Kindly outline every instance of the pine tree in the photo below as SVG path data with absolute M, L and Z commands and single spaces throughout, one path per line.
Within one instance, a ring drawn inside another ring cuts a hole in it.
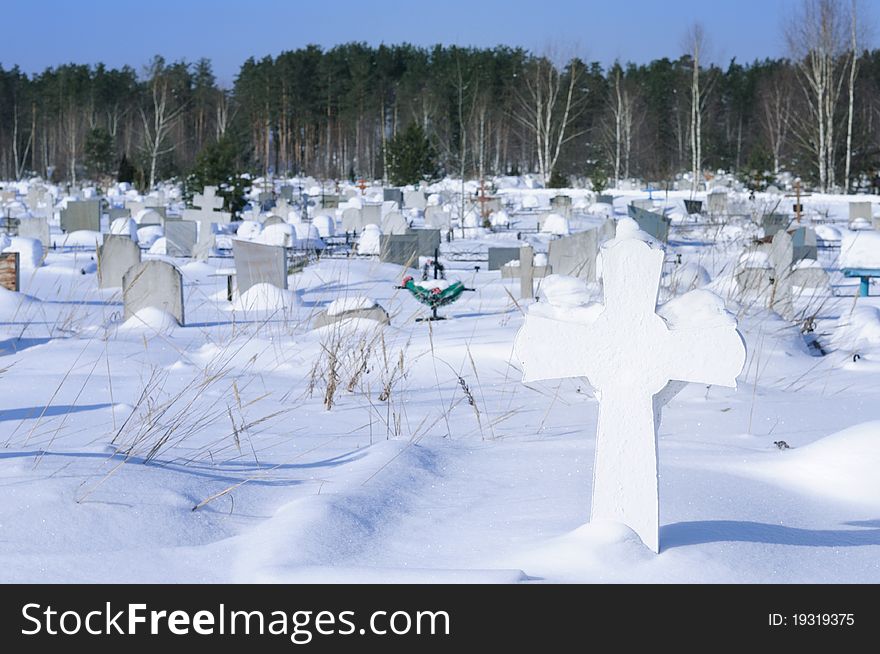
M 205 186 L 218 186 L 217 195 L 224 198 L 226 209 L 235 214 L 241 211 L 245 204 L 244 193 L 249 182 L 239 175 L 238 158 L 240 147 L 234 138 L 228 134 L 218 141 L 205 146 L 199 154 L 192 171 L 186 181 L 186 200 L 190 203 L 193 193 L 200 193 Z
M 399 186 L 411 184 L 416 184 L 421 181 L 434 179 L 438 173 L 435 149 L 420 125 L 416 122 L 412 122 L 407 128 L 388 141 L 387 146 L 387 155 L 389 178 L 392 185 Z

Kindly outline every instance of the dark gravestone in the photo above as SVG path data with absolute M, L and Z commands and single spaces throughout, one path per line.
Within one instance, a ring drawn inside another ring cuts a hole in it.
M 596 203 L 606 204 L 613 205 L 614 196 L 609 194 L 598 194 L 596 197 Z
M 166 254 L 170 256 L 181 257 L 192 257 L 193 249 L 198 240 L 198 223 L 190 221 L 176 220 L 166 220 L 164 228 L 164 234 L 166 241 Z
M 410 230 L 407 234 L 414 234 L 418 236 L 419 240 L 418 255 L 428 257 L 433 257 L 437 249 L 439 249 L 441 241 L 441 234 L 440 230 L 434 229 L 419 229 L 417 230 Z
M 703 204 L 702 201 L 696 200 L 684 200 L 684 204 L 686 211 L 689 215 L 697 214 L 701 213 Z
M 383 262 L 412 267 L 418 267 L 419 263 L 419 250 L 420 240 L 418 235 L 410 233 L 401 235 L 380 235 L 380 260 Z
M 629 216 L 637 222 L 641 230 L 649 234 L 656 239 L 662 242 L 667 242 L 670 222 L 666 216 L 642 209 L 633 205 L 629 205 L 628 210 Z
M 62 209 L 60 220 L 61 229 L 66 233 L 82 230 L 100 231 L 101 208 L 101 204 L 100 200 L 89 200 L 85 201 L 68 202 L 67 208 Z
M 109 219 L 111 223 L 115 220 L 119 218 L 131 218 L 131 212 L 128 208 L 123 208 L 111 207 L 108 212 Z
M 806 227 L 800 227 L 794 231 L 792 235 L 793 251 L 793 258 L 795 262 L 805 259 L 809 259 L 816 260 L 818 255 L 817 242 L 815 231 Z
M 488 250 L 488 271 L 499 270 L 508 262 L 516 260 L 518 261 L 520 257 L 520 247 L 490 247 Z
M 383 191 L 383 201 L 392 201 L 396 202 L 399 208 L 403 208 L 403 194 L 402 190 L 395 188 L 384 188 Z
M 289 202 L 293 200 L 294 192 L 294 187 L 287 185 L 285 186 L 281 186 L 279 193 L 280 197 L 284 199 Z
M 339 205 L 339 196 L 334 194 L 332 195 L 329 194 L 321 196 L 321 208 L 326 209 L 337 209 Z
M 787 228 L 789 224 L 790 220 L 788 216 L 783 214 L 768 214 L 763 216 L 762 223 L 765 237 L 773 237 L 778 232 Z

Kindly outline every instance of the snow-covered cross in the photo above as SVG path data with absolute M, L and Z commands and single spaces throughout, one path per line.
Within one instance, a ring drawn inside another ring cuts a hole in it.
M 201 194 L 194 194 L 192 202 L 195 209 L 184 209 L 182 219 L 199 223 L 198 234 L 198 240 L 193 249 L 193 258 L 198 259 L 207 259 L 214 246 L 213 223 L 229 224 L 232 214 L 222 211 L 224 199 L 216 194 L 216 187 L 206 186 Z
M 572 377 L 588 377 L 600 401 L 594 470 L 591 520 L 614 520 L 630 526 L 650 549 L 659 552 L 659 508 L 657 454 L 657 430 L 662 406 L 688 382 L 732 387 L 745 361 L 745 347 L 732 316 L 724 310 L 722 300 L 708 291 L 696 290 L 657 308 L 658 292 L 664 253 L 647 242 L 633 220 L 621 218 L 616 238 L 602 246 L 604 306 L 561 309 L 533 304 L 516 339 L 515 352 L 523 367 L 523 382 Z
M 217 188 L 213 186 L 208 186 L 203 189 L 203 194 L 194 194 L 192 202 L 193 206 L 206 211 L 217 212 L 221 210 L 224 203 L 224 199 L 216 194 Z

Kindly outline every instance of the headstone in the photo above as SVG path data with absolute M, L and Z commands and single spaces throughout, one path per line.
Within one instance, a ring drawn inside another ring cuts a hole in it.
M 21 218 L 18 227 L 18 235 L 24 237 L 32 238 L 40 240 L 44 247 L 47 248 L 51 246 L 50 235 L 50 229 L 48 219 L 43 216 L 29 218 Z
M 286 223 L 279 215 L 271 214 L 264 219 L 262 225 L 266 227 L 273 225 Z
M 567 218 L 571 218 L 572 208 L 572 197 L 565 195 L 558 195 L 551 198 L 550 204 L 552 212 L 558 213 Z
M 769 251 L 769 258 L 773 271 L 773 286 L 767 306 L 786 320 L 791 320 L 794 315 L 792 300 L 792 289 L 791 270 L 794 257 L 794 248 L 791 236 L 784 230 L 780 230 L 773 238 Z
M 598 194 L 596 197 L 596 203 L 599 203 L 613 205 L 614 201 L 614 196 L 609 194 Z
M 174 221 L 169 220 L 165 222 L 164 231 L 164 236 L 166 240 L 166 254 L 170 256 L 179 257 L 191 257 L 193 254 L 193 250 L 198 240 L 198 223 L 191 221 L 178 220 Z
M 160 260 L 146 260 L 132 267 L 123 275 L 124 319 L 128 319 L 145 307 L 153 307 L 164 311 L 172 315 L 180 325 L 185 324 L 184 317 L 183 286 L 182 274 L 174 265 Z
M 233 243 L 233 253 L 235 261 L 237 284 L 239 295 L 244 293 L 255 284 L 266 283 L 281 289 L 288 289 L 288 278 L 287 257 L 285 248 L 235 239 Z
M 714 192 L 707 195 L 707 208 L 710 214 L 723 214 L 727 212 L 728 202 L 728 197 L 727 193 L 721 192 Z
M 415 234 L 391 235 L 382 234 L 380 237 L 380 261 L 387 263 L 391 263 L 403 266 L 414 267 L 418 267 L 419 263 L 419 236 Z
M 384 188 L 383 191 L 383 201 L 391 201 L 396 202 L 398 207 L 403 207 L 403 193 L 401 189 L 395 188 Z
M 441 206 L 428 206 L 425 210 L 425 225 L 430 228 L 446 231 L 451 228 L 451 218 L 449 213 L 444 211 Z
M 628 209 L 629 216 L 637 222 L 641 230 L 649 234 L 654 238 L 662 242 L 667 242 L 670 225 L 670 221 L 666 216 L 649 211 L 630 205 Z
M 103 244 L 97 250 L 99 288 L 118 288 L 123 286 L 123 277 L 128 270 L 141 262 L 141 251 L 137 244 L 127 236 L 105 234 Z
M 381 223 L 381 229 L 383 234 L 392 235 L 399 235 L 406 234 L 409 226 L 403 215 L 398 212 L 391 212 L 382 218 Z
M 599 251 L 599 232 L 596 228 L 576 233 L 566 237 L 550 241 L 548 248 L 548 262 L 554 274 L 560 274 L 579 278 L 589 282 L 597 281 L 596 259 Z
M 648 211 L 651 211 L 654 207 L 653 201 L 650 199 L 636 199 L 632 200 L 629 206 Z
M 294 207 L 289 204 L 287 200 L 283 198 L 280 198 L 276 200 L 275 204 L 270 213 L 280 217 L 286 222 L 287 217 Z
M 413 209 L 424 210 L 426 207 L 426 196 L 424 191 L 407 191 L 403 193 L 403 206 L 409 209 Z
M 318 313 L 312 321 L 312 328 L 315 329 L 348 320 L 353 319 L 361 319 L 372 320 L 382 325 L 386 325 L 390 324 L 390 316 L 384 308 L 377 303 L 373 302 L 371 307 L 365 301 L 363 306 L 357 306 L 340 310 L 335 310 L 334 302 L 327 308 Z M 362 299 L 366 301 L 367 297 Z
M 872 219 L 872 202 L 862 201 L 854 202 L 850 201 L 849 204 L 849 222 L 851 223 L 858 219 L 863 219 L 870 222 Z
M 131 211 L 127 208 L 110 207 L 108 211 L 108 215 L 110 223 L 119 218 L 131 218 Z
M 532 299 L 535 297 L 534 284 L 534 250 L 530 245 L 525 245 L 520 248 L 520 291 L 521 299 Z
M 812 289 L 831 289 L 831 282 L 828 273 L 817 263 L 806 259 L 806 263 L 811 263 L 816 265 L 795 265 L 791 272 L 791 283 L 793 287 Z
M 101 211 L 101 205 L 100 200 L 86 200 L 84 201 L 72 201 L 67 203 L 67 208 L 61 210 L 60 224 L 63 232 L 68 233 L 81 230 L 100 231 Z
M 691 303 L 700 305 L 671 324 L 658 315 L 657 297 L 665 253 L 637 239 L 624 236 L 603 247 L 604 308 L 597 318 L 564 321 L 530 310 L 516 338 L 514 350 L 523 367 L 523 382 L 586 376 L 600 399 L 593 481 L 591 520 L 608 520 L 626 523 L 652 551 L 659 552 L 659 501 L 657 455 L 657 434 L 662 406 L 688 382 L 733 387 L 745 361 L 745 347 L 732 316 L 723 312 L 723 300 L 703 290 Z
M 183 220 L 198 223 L 198 239 L 193 250 L 193 257 L 200 260 L 207 259 L 213 249 L 215 242 L 213 223 L 228 224 L 231 218 L 231 214 L 221 211 L 224 202 L 223 198 L 216 195 L 216 187 L 205 187 L 203 194 L 195 194 L 192 202 L 195 209 L 184 209 Z
M 500 270 L 503 266 L 509 262 L 520 258 L 521 247 L 488 247 L 488 271 Z
M 361 209 L 351 207 L 343 210 L 342 219 L 342 231 L 346 233 L 362 233 L 365 223 L 363 219 Z
M 406 233 L 418 235 L 419 243 L 418 252 L 420 256 L 433 257 L 435 253 L 439 248 L 441 243 L 441 234 L 440 230 L 430 229 L 418 229 L 414 230 L 410 230 Z
M 762 224 L 765 237 L 772 237 L 781 230 L 787 229 L 791 219 L 785 214 L 767 214 L 762 217 Z
M 378 226 L 382 225 L 381 205 L 371 204 L 365 204 L 361 210 L 362 225 L 370 224 L 374 224 Z
M 806 259 L 816 260 L 818 257 L 818 251 L 816 234 L 813 229 L 806 227 L 798 227 L 792 235 L 793 251 L 793 261 L 796 262 Z
M 10 291 L 18 292 L 20 289 L 20 254 L 17 252 L 10 252 L 6 253 L 0 253 L 0 286 Z
M 690 215 L 697 214 L 701 213 L 702 209 L 702 201 L 696 200 L 691 200 L 687 199 L 683 201 L 686 212 Z
M 295 190 L 293 186 L 288 185 L 284 185 L 280 187 L 279 194 L 280 197 L 288 202 L 293 201 L 294 192 Z
M 339 205 L 339 196 L 335 194 L 326 194 L 321 196 L 321 208 L 326 209 L 337 209 Z

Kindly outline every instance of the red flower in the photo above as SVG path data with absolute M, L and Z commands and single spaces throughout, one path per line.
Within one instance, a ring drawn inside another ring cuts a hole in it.
M 434 295 L 438 295 L 441 293 L 441 289 L 436 287 L 432 289 L 431 292 Z
M 411 276 L 407 276 L 403 278 L 402 284 L 405 285 L 410 281 L 412 281 L 413 277 Z

